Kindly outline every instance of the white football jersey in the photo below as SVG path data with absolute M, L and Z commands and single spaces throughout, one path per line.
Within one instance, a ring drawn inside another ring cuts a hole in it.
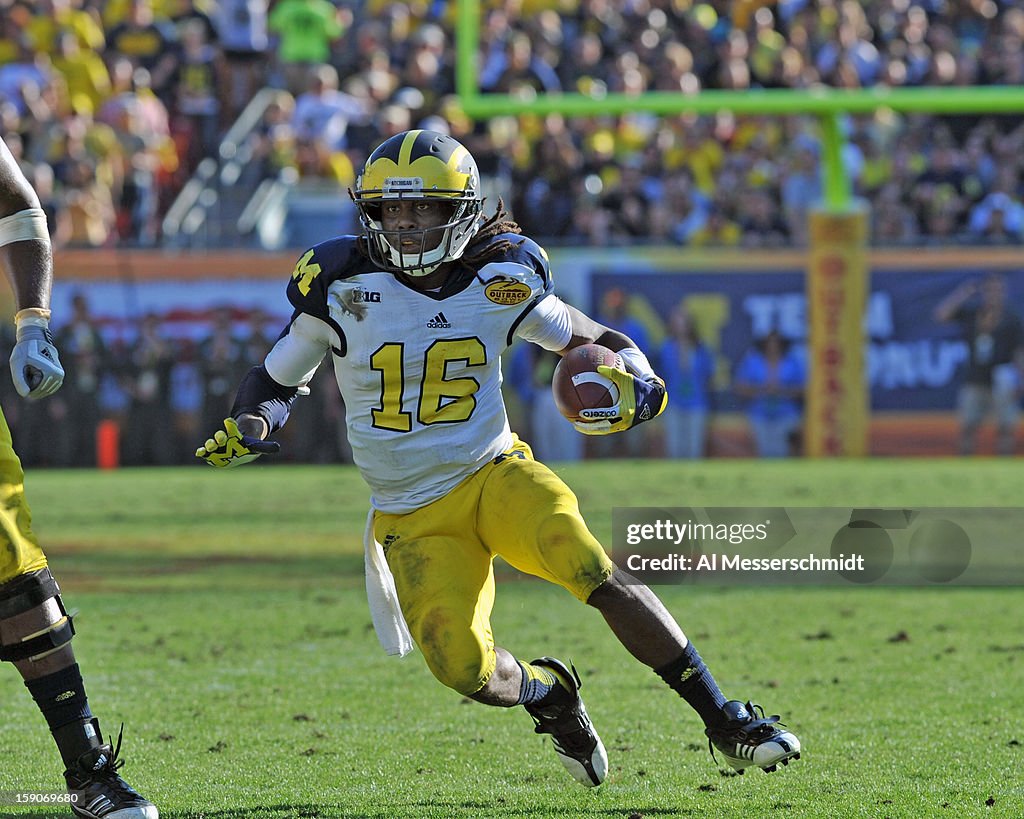
M 269 375 L 285 386 L 304 386 L 329 350 L 345 406 L 348 435 L 355 462 L 371 489 L 373 507 L 386 512 L 405 513 L 437 500 L 513 444 L 501 391 L 500 357 L 527 316 L 551 290 L 551 278 L 545 252 L 528 238 L 506 235 L 516 244 L 498 259 L 449 280 L 438 292 L 423 292 L 403 284 L 392 273 L 381 271 L 355 250 L 355 237 L 340 237 L 317 246 L 300 258 L 287 292 L 296 312 L 288 330 L 265 360 Z M 547 306 L 531 319 L 529 337 L 555 349 L 566 344 L 571 336 L 564 304 L 558 312 Z

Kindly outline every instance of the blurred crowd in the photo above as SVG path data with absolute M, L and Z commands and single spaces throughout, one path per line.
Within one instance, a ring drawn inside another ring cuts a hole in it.
M 376 142 L 411 126 L 448 131 L 468 145 L 482 167 L 489 197 L 503 196 L 526 231 L 545 241 L 596 245 L 654 242 L 696 246 L 798 246 L 806 242 L 806 210 L 821 196 L 820 139 L 814 118 L 626 115 L 584 119 L 525 116 L 470 122 L 454 97 L 454 1 L 318 0 L 0 0 L 0 131 L 40 193 L 58 247 L 157 246 L 162 216 L 203 157 L 216 155 L 219 141 L 260 87 L 282 89 L 249 139 L 263 176 L 285 175 L 345 189 Z M 1024 11 L 1015 0 L 631 0 L 482 0 L 480 82 L 483 91 L 524 95 L 565 92 L 638 94 L 652 90 L 691 94 L 703 89 L 1024 85 Z M 856 193 L 872 202 L 874 243 L 886 245 L 1018 242 L 1023 229 L 1024 125 L 1020 116 L 907 116 L 883 111 L 843 119 L 847 144 L 843 159 Z
M 225 306 L 185 317 L 147 315 L 129 322 L 98 317 L 84 294 L 74 295 L 72 313 L 54 324 L 54 339 L 67 375 L 59 393 L 34 406 L 17 399 L 10 379 L 0 379 L 0 399 L 25 466 L 79 467 L 196 464 L 195 449 L 219 427 L 230 410 L 238 384 L 249 368 L 263 361 L 282 325 L 262 312 Z M 352 462 L 344 427 L 344 408 L 332 378 L 320 377 L 313 381 L 311 394 L 297 403 L 287 426 L 277 434 L 284 446 L 280 462 L 329 463 Z M 13 328 L 4 322 L 0 331 L 0 355 L 5 361 L 14 345 Z
M 662 415 L 622 436 L 593 437 L 574 434 L 556 407 L 550 384 L 560 357 L 526 342 L 517 342 L 507 360 L 504 391 L 512 428 L 524 435 L 539 458 L 546 461 L 572 461 L 587 457 L 608 457 L 695 459 L 716 455 L 779 458 L 803 454 L 802 422 L 807 369 L 804 348 L 774 331 L 757 338 L 734 361 L 701 338 L 692 313 L 680 303 L 664 322 L 643 296 L 632 296 L 618 286 L 603 293 L 596 315 L 601 323 L 627 335 L 644 350 L 669 390 L 670 402 Z

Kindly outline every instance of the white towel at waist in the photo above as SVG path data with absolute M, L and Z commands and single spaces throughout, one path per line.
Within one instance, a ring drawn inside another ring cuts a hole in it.
M 372 508 L 368 514 L 364 537 L 365 576 L 367 596 L 372 619 L 378 639 L 388 655 L 404 656 L 412 651 L 414 644 L 400 607 L 394 579 L 387 563 L 381 544 L 376 541 L 373 531 L 373 521 L 374 513 Z

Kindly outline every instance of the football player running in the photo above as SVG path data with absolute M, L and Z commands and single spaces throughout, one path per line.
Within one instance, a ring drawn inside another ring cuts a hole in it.
M 45 718 L 63 760 L 70 807 L 75 815 L 92 819 L 158 819 L 158 810 L 130 787 L 119 775 L 120 734 L 116 748 L 102 741 L 99 724 L 90 709 L 79 668 L 70 643 L 76 630 L 31 527 L 31 515 L 24 493 L 24 476 L 6 420 L 0 413 L 0 494 L 3 500 L 3 524 L 0 528 L 0 660 L 13 662 Z M 13 287 L 18 309 L 15 317 L 17 341 L 10 358 L 11 375 L 18 395 L 34 401 L 58 391 L 65 375 L 48 329 L 52 270 L 51 247 L 45 215 L 37 197 L 6 145 L 0 140 L 0 263 Z
M 215 467 L 232 467 L 280 448 L 268 437 L 286 422 L 290 406 L 328 356 L 346 406 L 348 434 L 355 461 L 373 496 L 366 552 L 369 578 L 376 544 L 383 544 L 386 589 L 392 577 L 401 614 L 435 678 L 456 691 L 488 706 L 524 706 L 573 776 L 587 787 L 601 784 L 608 770 L 607 754 L 579 695 L 580 679 L 573 665 L 547 656 L 526 663 L 495 644 L 489 623 L 495 591 L 492 561 L 497 554 L 519 570 L 554 582 L 599 611 L 631 655 L 652 669 L 700 714 L 710 741 L 736 771 L 754 765 L 768 770 L 799 756 L 800 741 L 755 705 L 725 698 L 695 648 L 653 592 L 614 565 L 581 517 L 575 495 L 510 429 L 501 395 L 500 357 L 516 336 L 562 354 L 584 343 L 598 343 L 618 352 L 624 366 L 603 371 L 618 384 L 621 399 L 614 417 L 575 424 L 587 435 L 620 432 L 660 414 L 667 401 L 664 385 L 631 339 L 598 323 L 554 296 L 547 255 L 502 210 L 485 218 L 476 163 L 465 147 L 448 135 L 416 129 L 390 137 L 371 153 L 352 191 L 363 230 L 360 236 L 338 236 L 308 250 L 299 260 L 286 290 L 295 314 L 265 361 L 242 380 L 229 419 L 196 453 Z M 401 627 L 394 648 L 403 651 Z

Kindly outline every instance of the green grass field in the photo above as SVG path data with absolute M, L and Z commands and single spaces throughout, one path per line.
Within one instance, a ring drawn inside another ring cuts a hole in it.
M 771 775 L 724 776 L 711 760 L 697 715 L 618 645 L 598 615 L 553 586 L 502 575 L 493 623 L 498 642 L 525 659 L 546 654 L 573 658 L 584 678 L 584 698 L 609 750 L 611 773 L 602 788 L 588 791 L 572 782 L 522 709 L 492 710 L 464 699 L 433 681 L 418 652 L 402 660 L 385 657 L 373 635 L 362 586 L 361 536 L 368 493 L 352 469 L 256 465 L 224 474 L 206 469 L 33 472 L 26 482 L 35 523 L 70 607 L 82 610 L 75 643 L 94 707 L 109 732 L 125 722 L 126 778 L 158 804 L 165 819 L 534 817 L 990 817 L 1024 817 L 1024 637 L 1020 626 L 1024 592 L 1019 588 L 657 588 L 730 695 L 753 699 L 783 718 L 805 743 L 804 759 Z M 612 506 L 905 506 L 1020 506 L 1020 464 L 1012 461 L 875 461 L 857 462 L 588 463 L 562 468 L 596 534 L 608 542 Z M 62 784 L 56 752 L 17 674 L 0 667 L 0 801 L 15 791 L 56 791 Z M 0 816 L 65 816 L 65 812 L 0 804 Z

